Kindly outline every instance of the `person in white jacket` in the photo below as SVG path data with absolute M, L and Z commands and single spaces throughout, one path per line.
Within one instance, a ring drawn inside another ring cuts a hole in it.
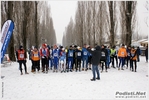
M 60 57 L 59 61 L 60 59 L 61 72 L 62 74 L 62 72 L 66 72 L 66 53 L 64 48 L 62 48 L 62 51 L 60 53 Z

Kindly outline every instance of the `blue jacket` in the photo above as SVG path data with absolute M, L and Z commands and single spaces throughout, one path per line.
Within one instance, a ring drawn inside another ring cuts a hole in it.
M 86 48 L 83 48 L 82 51 L 82 55 L 83 59 L 84 57 L 88 57 L 89 55 L 89 53 Z
M 54 49 L 52 53 L 53 58 L 59 58 L 59 50 L 58 49 Z
M 73 58 L 74 56 L 74 51 L 70 49 L 68 51 L 68 58 Z
M 130 57 L 131 51 L 130 49 L 125 50 L 127 51 L 127 57 Z

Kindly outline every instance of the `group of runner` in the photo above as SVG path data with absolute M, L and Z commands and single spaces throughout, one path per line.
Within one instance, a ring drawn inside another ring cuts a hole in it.
M 41 69 L 43 73 L 48 73 L 49 70 L 53 70 L 53 72 L 57 72 L 60 71 L 61 73 L 65 72 L 80 71 L 84 71 L 91 70 L 92 68 L 92 54 L 88 51 L 94 51 L 96 46 L 93 48 L 88 45 L 84 44 L 84 46 L 82 47 L 75 45 L 70 45 L 69 48 L 65 48 L 62 46 L 60 46 L 54 45 L 50 47 L 50 46 L 46 44 L 42 44 L 42 47 L 38 49 L 38 47 L 34 46 L 29 52 L 29 57 L 32 63 L 31 70 L 33 73 L 38 72 L 39 72 Z M 105 72 L 109 72 L 107 71 L 110 67 L 117 68 L 119 69 L 117 70 L 124 70 L 124 66 L 126 66 L 126 68 L 130 68 L 130 70 L 136 72 L 137 70 L 137 62 L 139 62 L 139 55 L 141 54 L 141 50 L 139 48 L 131 47 L 132 46 L 125 47 L 125 45 L 123 43 L 119 49 L 116 49 L 116 46 L 110 47 L 102 45 L 100 47 L 101 56 L 99 65 L 100 65 L 102 70 L 100 71 L 103 72 L 105 68 Z M 20 46 L 19 50 L 16 53 L 19 64 L 21 75 L 23 75 L 22 68 L 22 64 L 24 64 L 25 69 L 25 73 L 28 74 L 26 66 L 26 58 L 27 58 L 25 50 L 24 51 L 23 46 Z M 40 65 L 41 62 L 41 67 Z

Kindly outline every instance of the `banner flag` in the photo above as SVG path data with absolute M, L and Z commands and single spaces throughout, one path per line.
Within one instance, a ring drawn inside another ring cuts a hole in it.
M 5 22 L 2 27 L 1 34 L 1 46 L 0 44 L 1 48 L 1 59 L 0 64 L 2 62 L 7 48 L 12 34 L 13 32 L 14 26 L 14 22 L 12 20 L 9 20 L 5 21 Z

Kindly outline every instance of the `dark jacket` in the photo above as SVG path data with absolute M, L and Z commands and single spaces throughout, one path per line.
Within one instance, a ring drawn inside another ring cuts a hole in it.
M 145 56 L 148 56 L 148 46 L 145 51 Z
M 97 49 L 93 51 L 89 49 L 87 49 L 92 55 L 92 65 L 99 65 L 101 57 L 101 51 L 99 46 L 98 46 L 94 49 Z
M 139 47 L 138 47 L 136 51 L 137 55 L 137 56 L 141 55 L 141 51 Z
M 77 49 L 76 51 L 77 59 L 82 59 L 82 51 Z
M 106 49 L 104 48 L 102 49 L 101 50 L 101 61 L 107 60 L 106 59 L 106 58 L 108 55 L 108 53 Z

